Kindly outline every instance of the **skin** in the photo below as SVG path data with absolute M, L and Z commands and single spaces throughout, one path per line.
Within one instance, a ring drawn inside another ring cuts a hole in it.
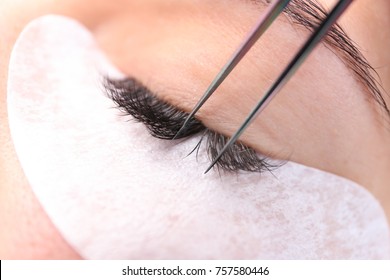
M 99 1 L 53 0 L 25 1 L 2 0 L 0 4 L 0 32 L 3 36 L 0 42 L 0 222 L 0 258 L 56 258 L 79 258 L 78 254 L 69 246 L 54 227 L 34 196 L 17 159 L 9 133 L 6 106 L 6 93 L 7 71 L 10 53 L 19 33 L 30 20 L 49 13 L 55 13 L 73 17 L 87 26 L 94 34 L 104 51 L 119 69 L 143 82 L 161 98 L 189 112 L 219 69 L 255 22 L 262 7 L 242 1 L 211 1 L 201 0 Z M 317 49 L 302 68 L 259 119 L 250 127 L 242 138 L 244 142 L 264 154 L 283 159 L 287 159 L 336 174 L 352 180 L 367 188 L 380 202 L 390 218 L 390 190 L 387 183 L 390 179 L 390 131 L 388 125 L 388 118 L 335 55 L 322 46 Z M 209 127 L 223 134 L 231 135 L 291 57 L 299 47 L 308 33 L 299 27 L 292 28 L 285 18 L 281 18 L 232 74 L 216 94 L 199 113 L 199 118 Z M 370 0 L 361 0 L 356 2 L 341 20 L 341 24 L 363 52 L 371 64 L 376 68 L 382 82 L 384 98 L 389 103 L 389 98 L 384 92 L 390 92 L 390 54 L 387 50 L 390 43 L 390 32 L 381 32 L 390 26 L 390 2 L 386 0 L 375 1 L 375 7 Z M 330 7 L 334 1 L 323 0 L 324 7 Z

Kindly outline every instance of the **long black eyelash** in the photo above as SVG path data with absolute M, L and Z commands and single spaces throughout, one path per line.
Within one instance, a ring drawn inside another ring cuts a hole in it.
M 114 102 L 121 111 L 132 116 L 135 120 L 144 124 L 152 136 L 160 139 L 171 140 L 176 134 L 181 127 L 188 114 L 179 110 L 175 107 L 157 98 L 151 91 L 136 80 L 132 78 L 120 80 L 114 80 L 106 78 L 104 82 L 104 87 L 108 95 Z M 224 171 L 233 172 L 241 170 L 245 171 L 254 172 L 273 171 L 277 166 L 268 162 L 267 158 L 262 158 L 252 149 L 239 142 L 229 149 L 217 163 L 217 168 Z M 204 133 L 200 141 L 191 153 L 195 152 L 198 153 L 202 143 L 206 141 L 206 148 L 208 155 L 211 160 L 215 159 L 219 152 L 227 142 L 229 138 L 210 130 L 206 127 L 197 119 L 192 119 L 186 131 L 180 138 L 185 138 L 197 134 Z
M 217 167 L 223 170 L 228 171 L 237 171 L 237 169 L 252 172 L 260 172 L 267 171 L 271 172 L 280 165 L 271 164 L 266 157 L 261 157 L 252 149 L 248 147 L 240 142 L 237 142 L 228 149 L 228 151 L 223 154 L 219 162 Z M 213 160 L 217 157 L 220 151 L 222 150 L 229 140 L 229 138 L 210 130 L 207 130 L 207 151 L 210 159 Z M 199 149 L 204 137 L 202 137 L 198 146 L 198 150 Z M 241 168 L 237 168 L 238 165 Z
M 106 79 L 104 84 L 106 91 L 110 97 L 122 111 L 130 115 L 136 120 L 146 125 L 151 135 L 159 139 L 170 140 L 174 137 L 186 118 L 187 114 L 178 110 L 166 102 L 162 102 L 154 96 L 154 94 L 139 82 L 134 79 L 127 78 L 129 79 L 117 80 Z M 204 125 L 194 118 L 189 124 L 187 133 L 179 138 L 182 138 L 193 135 L 205 130 Z

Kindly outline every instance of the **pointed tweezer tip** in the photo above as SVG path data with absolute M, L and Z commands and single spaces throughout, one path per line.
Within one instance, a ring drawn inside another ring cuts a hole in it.
M 187 129 L 189 123 L 192 118 L 193 118 L 195 114 L 194 110 L 193 112 L 191 112 L 185 120 L 183 124 L 179 130 L 176 134 L 172 139 L 173 140 L 177 140 L 180 136 L 184 135 L 183 134 Z
M 177 140 L 182 134 L 184 130 L 184 126 L 182 126 L 172 139 L 173 140 Z
M 217 155 L 217 158 L 215 158 L 211 165 L 210 165 L 204 173 L 205 174 L 207 174 L 216 164 L 219 160 L 221 156 L 221 153 L 218 157 Z
M 222 157 L 223 155 L 237 139 L 238 138 L 240 134 L 239 133 L 235 133 L 237 134 L 233 136 L 223 148 L 215 158 L 212 163 L 209 167 L 205 172 L 204 174 L 207 174 L 217 163 Z
M 172 140 L 176 140 L 181 136 L 182 136 L 185 131 L 186 131 L 188 122 L 189 122 L 189 119 L 187 118 L 179 130 L 172 139 Z
M 210 165 L 204 173 L 205 174 L 206 174 L 214 167 L 215 163 L 214 163 Z

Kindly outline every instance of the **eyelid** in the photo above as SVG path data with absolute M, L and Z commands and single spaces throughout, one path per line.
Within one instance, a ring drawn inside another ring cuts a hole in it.
M 115 80 L 106 78 L 103 85 L 107 94 L 121 111 L 127 115 L 132 116 L 135 120 L 144 124 L 152 136 L 164 140 L 172 140 L 178 131 L 182 126 L 188 114 L 169 104 L 161 100 L 140 82 L 133 78 L 128 78 L 121 80 Z M 231 147 L 218 162 L 216 166 L 219 170 L 231 172 L 243 171 L 254 172 L 272 171 L 278 166 L 270 163 L 269 159 L 259 155 L 252 149 L 239 142 Z M 194 152 L 198 153 L 202 144 L 206 142 L 206 150 L 210 159 L 213 160 L 228 141 L 228 137 L 222 135 L 207 128 L 198 119 L 192 119 L 185 133 L 179 138 L 185 138 L 203 133 L 200 141 L 190 154 Z

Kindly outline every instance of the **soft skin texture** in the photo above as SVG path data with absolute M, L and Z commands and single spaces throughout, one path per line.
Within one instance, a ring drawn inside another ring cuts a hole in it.
M 255 8 L 244 1 L 164 1 L 160 0 L 142 1 L 33 1 L 19 1 L 3 0 L 0 4 L 0 31 L 3 37 L 0 44 L 0 218 L 2 229 L 0 236 L 0 258 L 77 258 L 78 256 L 60 236 L 38 204 L 30 189 L 17 160 L 9 133 L 5 97 L 9 56 L 15 40 L 25 24 L 34 18 L 49 13 L 58 13 L 76 18 L 92 30 L 109 57 L 124 73 L 136 76 L 162 97 L 189 110 L 224 61 L 256 19 L 261 8 Z M 309 60 L 282 94 L 246 134 L 243 139 L 246 143 L 263 152 L 335 173 L 353 180 L 364 186 L 378 198 L 389 217 L 390 213 L 388 182 L 390 165 L 389 131 L 383 116 L 343 64 L 328 51 L 321 47 Z M 221 89 L 221 94 L 213 99 L 200 114 L 200 118 L 209 126 L 225 134 L 231 134 L 262 91 L 267 88 L 267 82 L 273 79 L 280 69 L 270 64 L 268 58 L 278 59 L 276 65 L 282 65 L 299 45 L 306 32 L 293 30 L 288 24 L 280 21 L 243 63 Z M 341 21 L 343 25 L 379 73 L 384 89 L 390 92 L 390 55 L 386 48 L 390 43 L 390 34 L 384 32 L 390 25 L 390 3 L 386 0 L 378 1 L 360 0 L 354 5 Z M 240 105 L 232 108 L 233 92 L 245 92 L 245 98 L 240 99 Z M 219 109 L 224 102 L 233 110 L 229 116 Z M 294 46 L 285 51 L 286 44 L 280 40 L 286 40 Z M 273 55 L 276 51 L 284 54 L 279 57 Z M 320 1 L 329 7 L 330 1 Z M 260 51 L 260 46 L 265 46 L 266 51 Z M 139 40 L 125 40 L 135 37 Z M 317 98 L 311 98 L 314 91 Z

